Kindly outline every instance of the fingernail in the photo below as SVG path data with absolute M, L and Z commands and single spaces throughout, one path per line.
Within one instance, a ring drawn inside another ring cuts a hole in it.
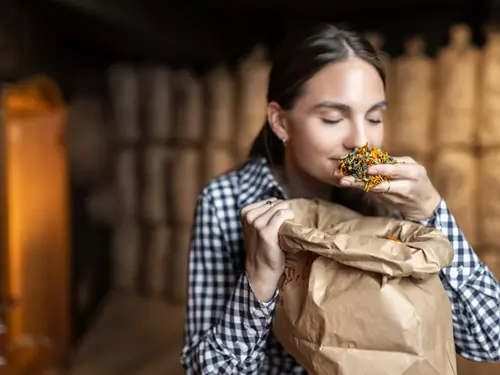
M 378 172 L 377 168 L 373 167 L 371 167 L 368 169 L 368 173 L 371 174 L 377 174 Z
M 346 180 L 342 180 L 341 183 L 342 186 L 349 186 L 351 185 L 350 181 Z

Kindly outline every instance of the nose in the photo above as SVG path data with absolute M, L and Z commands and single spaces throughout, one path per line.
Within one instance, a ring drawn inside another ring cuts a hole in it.
M 350 125 L 350 131 L 348 135 L 344 140 L 344 147 L 348 150 L 352 151 L 357 147 L 361 147 L 367 143 L 368 139 L 364 123 L 364 121 L 353 121 Z

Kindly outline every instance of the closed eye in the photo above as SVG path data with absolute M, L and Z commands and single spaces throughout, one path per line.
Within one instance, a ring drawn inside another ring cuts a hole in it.
M 322 118 L 323 119 L 321 119 L 324 124 L 332 125 L 340 123 L 342 120 L 343 119 L 334 120 Z
M 378 125 L 378 124 L 382 123 L 382 120 L 374 119 L 368 119 L 368 122 L 374 125 Z

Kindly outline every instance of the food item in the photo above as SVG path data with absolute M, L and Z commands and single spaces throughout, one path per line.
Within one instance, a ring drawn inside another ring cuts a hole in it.
M 374 165 L 381 164 L 398 164 L 397 160 L 385 152 L 378 148 L 370 148 L 367 142 L 364 146 L 356 148 L 353 152 L 345 155 L 340 161 L 338 169 L 341 176 L 348 175 L 355 177 L 357 180 L 365 182 L 364 190 L 367 191 L 385 181 L 389 181 L 388 177 L 380 175 L 372 175 L 368 174 L 368 168 Z
M 400 242 L 402 241 L 397 238 L 389 235 L 386 235 L 385 238 L 396 242 Z

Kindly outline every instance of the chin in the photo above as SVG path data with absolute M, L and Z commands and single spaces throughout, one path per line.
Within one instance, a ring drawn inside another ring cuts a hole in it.
M 318 178 L 316 179 L 319 181 L 325 184 L 333 187 L 338 186 L 338 182 L 339 182 L 337 178 L 333 176 L 333 170 L 331 170 L 329 171 Z
M 333 176 L 334 172 L 338 169 L 339 163 L 339 161 L 330 161 L 328 168 L 325 168 L 324 175 L 324 182 L 328 183 L 329 184 L 334 185 L 338 182 L 338 178 L 337 178 Z

